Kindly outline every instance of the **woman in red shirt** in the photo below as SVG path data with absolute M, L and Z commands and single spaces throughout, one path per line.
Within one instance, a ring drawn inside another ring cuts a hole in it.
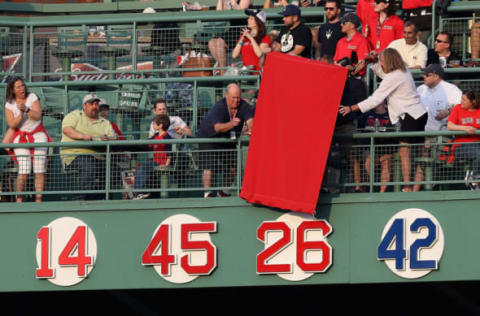
M 372 47 L 374 48 L 377 53 L 387 48 L 390 43 L 395 40 L 403 37 L 403 32 L 404 24 L 402 19 L 395 15 L 396 7 L 393 0 L 375 0 L 375 5 L 374 10 L 376 14 L 370 14 L 368 18 L 368 27 L 370 34 L 368 38 Z
M 448 130 L 459 131 L 463 131 L 471 135 L 460 135 L 455 138 L 454 144 L 455 156 L 461 159 L 465 159 L 472 160 L 472 169 L 467 171 L 465 179 L 467 182 L 467 186 L 473 190 L 479 189 L 478 179 L 480 179 L 480 135 L 475 133 L 480 129 L 480 94 L 471 90 L 467 90 L 462 94 L 461 104 L 457 105 L 453 108 L 448 121 Z M 471 180 L 476 181 L 474 184 Z
M 266 30 L 265 26 L 266 20 L 266 15 L 264 11 L 260 10 L 245 10 L 245 13 L 249 16 L 248 21 L 248 26 L 243 32 L 232 53 L 232 57 L 235 58 L 241 56 L 242 61 L 245 66 L 253 66 L 254 70 L 260 71 L 262 66 L 264 55 L 271 51 L 270 47 L 272 42 L 270 36 L 266 34 Z

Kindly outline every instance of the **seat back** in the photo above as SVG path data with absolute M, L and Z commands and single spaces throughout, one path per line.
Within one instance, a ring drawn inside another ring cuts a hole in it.
M 106 47 L 113 47 L 120 46 L 124 49 L 127 48 L 130 52 L 132 41 L 132 25 L 109 25 L 106 34 Z
M 73 27 L 58 27 L 57 29 L 58 47 L 65 49 L 72 49 L 70 48 L 78 49 L 86 47 L 87 42 L 88 38 L 88 32 L 85 26 L 75 26 Z

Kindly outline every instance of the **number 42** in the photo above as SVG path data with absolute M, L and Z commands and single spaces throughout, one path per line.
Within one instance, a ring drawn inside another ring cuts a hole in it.
M 409 228 L 409 232 L 406 232 L 405 227 L 405 218 L 396 218 L 381 241 L 378 250 L 378 259 L 380 260 L 395 259 L 395 269 L 400 270 L 404 270 L 404 263 L 406 259 L 409 261 L 409 266 L 411 270 L 427 269 L 434 270 L 438 269 L 438 260 L 419 260 L 419 251 L 423 248 L 431 248 L 437 240 L 437 225 L 429 218 L 418 218 L 413 221 Z M 419 233 L 423 228 L 427 228 L 428 232 L 426 238 L 418 238 L 410 245 L 409 252 L 405 249 L 406 234 L 415 233 Z M 396 247 L 392 249 L 391 245 Z M 410 261 L 408 259 L 410 255 Z

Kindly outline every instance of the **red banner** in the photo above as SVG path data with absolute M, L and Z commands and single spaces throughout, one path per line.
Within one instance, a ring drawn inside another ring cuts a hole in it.
M 276 53 L 270 53 L 267 58 L 260 88 L 244 177 L 240 196 L 249 202 L 288 210 L 314 214 L 325 168 L 338 109 L 346 78 L 347 71 L 343 68 L 299 57 Z

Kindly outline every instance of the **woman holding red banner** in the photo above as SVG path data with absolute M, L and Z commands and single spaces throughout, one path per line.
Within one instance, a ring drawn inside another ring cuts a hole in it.
M 346 106 L 340 105 L 339 112 L 343 115 L 356 111 L 367 112 L 387 100 L 390 120 L 393 124 L 400 122 L 401 132 L 420 131 L 424 131 L 428 116 L 426 108 L 420 101 L 413 78 L 410 72 L 397 51 L 391 48 L 387 48 L 379 54 L 379 61 L 372 65 L 372 68 L 375 72 L 382 80 L 379 86 L 371 96 L 365 100 L 357 104 L 350 106 Z M 403 182 L 410 182 L 411 165 L 410 156 L 410 146 L 400 146 L 399 153 L 402 169 Z M 423 137 L 403 137 L 399 139 L 400 145 L 423 143 L 424 141 Z M 402 192 L 412 192 L 412 186 L 404 186 Z M 418 167 L 415 179 L 421 179 L 420 171 Z M 377 57 L 374 52 L 370 57 L 375 60 Z
M 245 12 L 249 17 L 247 21 L 248 27 L 243 30 L 242 34 L 235 47 L 232 53 L 232 58 L 238 58 L 240 55 L 244 66 L 253 66 L 253 69 L 259 71 L 263 62 L 263 56 L 271 51 L 270 47 L 272 42 L 270 36 L 266 34 L 266 29 L 265 25 L 266 21 L 266 15 L 264 11 L 260 10 L 245 10 Z
M 38 97 L 34 94 L 28 92 L 24 82 L 20 77 L 15 77 L 7 83 L 6 93 L 5 116 L 11 131 L 13 129 L 13 134 L 8 141 L 15 143 L 45 143 L 50 141 L 41 121 L 42 117 L 42 111 Z M 18 163 L 18 173 L 16 191 L 20 192 L 24 191 L 27 178 L 31 171 L 33 161 L 33 168 L 35 175 L 35 191 L 40 192 L 44 190 L 44 186 L 46 169 L 46 159 L 47 147 L 37 148 L 14 148 L 15 158 Z M 36 202 L 42 202 L 42 194 L 36 194 L 35 199 Z M 17 195 L 16 202 L 23 202 L 23 196 Z

